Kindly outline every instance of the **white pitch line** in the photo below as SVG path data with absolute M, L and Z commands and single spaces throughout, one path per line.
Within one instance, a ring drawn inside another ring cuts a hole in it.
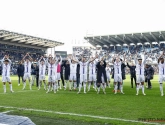
M 0 113 L 5 114 L 9 113 L 10 112 L 15 111 L 13 110 L 8 110 L 10 111 L 0 112 Z
M 20 108 L 9 106 L 0 106 L 1 108 L 14 109 L 20 110 L 31 111 L 42 112 L 46 113 L 50 113 L 64 115 L 78 116 L 82 117 L 86 117 L 100 119 L 111 120 L 122 121 L 126 122 L 139 123 L 147 124 L 160 125 L 159 123 L 147 122 L 140 121 L 134 120 L 123 119 L 117 118 L 106 117 L 100 116 L 88 115 L 82 114 L 70 113 L 60 112 L 52 111 L 44 110 L 36 109 Z

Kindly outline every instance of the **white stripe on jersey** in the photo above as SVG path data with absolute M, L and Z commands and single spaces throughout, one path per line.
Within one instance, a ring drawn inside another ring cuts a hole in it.
M 52 64 L 48 63 L 48 76 L 54 75 L 52 76 L 56 75 L 56 69 L 55 68 L 56 64 Z
M 5 65 L 7 64 L 2 64 L 2 76 L 10 76 L 10 64 Z
M 77 68 L 77 63 L 74 64 L 70 63 L 70 74 L 76 74 Z
M 89 74 L 96 74 L 96 62 L 94 61 L 90 63 L 89 64 Z
M 114 74 L 121 74 L 121 61 L 117 63 L 115 60 L 114 65 Z
M 31 62 L 29 60 L 28 64 L 25 60 L 24 65 L 24 73 L 31 73 Z
M 158 65 L 159 71 L 159 75 L 165 75 L 165 63 L 162 64 L 160 61 Z M 164 69 L 164 74 L 163 72 Z
M 89 62 L 89 61 L 85 62 L 79 62 L 80 66 L 80 74 L 87 74 L 87 69 Z
M 140 66 L 140 64 L 136 64 L 136 75 L 144 75 L 144 65 L 143 62 Z
M 73 64 L 70 59 L 68 59 L 70 66 L 70 74 L 76 74 L 77 68 L 77 63 L 75 63 Z
M 39 75 L 45 75 L 46 65 L 44 64 L 45 65 L 40 64 L 39 67 Z

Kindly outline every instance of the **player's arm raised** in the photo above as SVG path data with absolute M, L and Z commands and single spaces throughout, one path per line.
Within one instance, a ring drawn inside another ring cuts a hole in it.
M 40 61 L 44 58 L 43 57 L 42 55 L 38 61 L 38 65 L 40 65 Z
M 164 54 L 164 50 L 162 53 L 158 58 L 158 64 L 160 62 L 160 58 L 162 58 Z
M 32 63 L 33 59 L 29 54 L 29 53 L 26 54 L 29 56 L 29 59 Z
M 47 59 L 47 63 L 51 63 L 50 62 L 53 58 L 51 54 L 49 54 L 49 57 Z
M 137 50 L 136 53 L 134 57 L 135 64 L 137 64 L 138 63 L 137 58 Z
M 98 58 L 98 56 L 97 54 L 94 58 L 89 61 L 89 63 L 92 62 L 97 58 Z
M 147 63 L 146 62 L 147 56 L 146 57 L 146 52 L 144 52 L 144 57 L 143 64 Z
M 112 62 L 114 65 L 115 60 L 116 56 L 115 58 L 115 54 L 112 58 Z
M 62 58 L 60 54 L 60 64 L 62 64 Z
M 2 58 L 1 63 L 3 63 L 6 57 L 6 55 Z
M 77 57 L 76 57 L 72 55 L 72 60 L 76 62 L 76 63 L 80 63 L 80 62 Z
M 70 65 L 71 63 L 71 57 L 68 56 L 67 59 L 69 63 Z
M 8 59 L 9 63 L 10 66 L 12 63 L 10 59 L 9 58 L 9 54 L 6 58 Z
M 27 58 L 27 53 L 22 59 L 23 64 L 25 60 L 26 56 Z

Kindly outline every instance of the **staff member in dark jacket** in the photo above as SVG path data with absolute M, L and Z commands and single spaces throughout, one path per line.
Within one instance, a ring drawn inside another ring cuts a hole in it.
M 22 83 L 23 82 L 24 68 L 24 64 L 23 66 L 21 61 L 20 60 L 18 67 L 17 68 L 18 82 L 18 86 L 20 86 L 20 77 L 22 79 Z
M 36 79 L 36 70 L 35 72 L 36 63 L 33 63 L 31 66 L 31 72 L 32 80 L 32 84 L 33 86 Z
M 77 80 L 77 89 L 79 87 L 80 81 L 80 64 L 77 64 L 77 70 L 76 74 Z M 81 82 L 81 84 L 82 84 L 82 83 Z
M 102 82 L 103 93 L 106 94 L 105 89 L 105 87 L 107 82 L 106 69 L 105 71 L 106 65 L 106 63 L 103 57 L 100 62 L 98 62 L 97 66 L 96 64 L 97 70 L 97 81 L 98 93 L 97 91 L 98 95 L 100 91 L 100 86 Z
M 65 70 L 64 74 L 65 84 L 65 89 L 66 91 L 68 81 L 70 76 L 70 65 L 68 60 L 66 60 L 63 65 L 63 66 Z
M 146 64 L 145 72 L 146 74 L 146 80 L 148 84 L 148 89 L 151 89 L 152 87 L 151 81 L 149 81 L 153 79 L 154 71 L 154 70 L 152 66 L 148 64 Z
M 130 70 L 131 80 L 131 86 L 133 89 L 133 80 L 134 78 L 135 85 L 136 87 L 136 70 L 135 72 L 136 67 L 133 62 L 131 65 L 131 67 L 127 61 L 127 66 L 128 66 Z
M 121 58 L 120 60 L 122 63 L 121 66 L 122 78 L 122 86 L 123 84 L 123 80 L 127 79 L 126 78 L 125 73 L 125 67 L 126 67 L 125 63 L 123 63 Z M 118 81 L 118 91 L 120 91 L 120 83 Z
M 39 68 L 37 64 L 35 63 L 33 64 L 32 65 L 32 73 L 33 77 L 36 78 L 36 83 L 37 88 L 38 87 L 39 77 Z M 34 81 L 33 81 L 33 82 L 34 85 Z M 33 79 L 34 80 L 35 80 L 35 79 Z
M 63 86 L 65 89 L 65 86 L 63 74 L 64 64 L 64 60 L 61 65 L 61 70 L 60 75 Z
M 39 66 L 37 64 L 35 69 L 36 73 L 36 85 L 38 88 L 39 82 Z

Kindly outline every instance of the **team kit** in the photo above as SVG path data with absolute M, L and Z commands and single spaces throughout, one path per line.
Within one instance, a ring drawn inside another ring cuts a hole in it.
M 126 63 L 130 63 L 125 60 L 125 55 L 123 55 L 123 60 L 117 55 L 114 56 L 112 60 L 113 67 L 113 71 L 110 66 L 106 61 L 106 60 L 105 56 L 98 60 L 98 54 L 94 57 L 88 58 L 88 59 L 83 57 L 79 59 L 75 56 L 71 55 L 73 56 L 68 56 L 66 61 L 65 64 L 69 66 L 70 70 L 68 74 L 65 74 L 65 80 L 64 89 L 74 90 L 78 89 L 77 95 L 78 94 L 80 93 L 82 88 L 84 88 L 84 93 L 91 90 L 90 89 L 93 82 L 93 87 L 97 93 L 98 94 L 100 93 L 100 89 L 102 89 L 104 94 L 106 94 L 105 90 L 107 86 L 108 87 L 110 88 L 110 82 L 111 78 L 110 77 L 112 73 L 113 72 L 113 77 L 114 81 L 113 83 L 114 87 L 114 94 L 117 94 L 118 90 L 118 86 L 120 85 L 120 93 L 124 95 L 123 88 L 122 70 L 121 68 L 122 64 L 128 62 Z M 59 67 L 62 63 L 62 58 L 61 56 L 57 59 L 56 55 L 52 56 L 53 55 L 49 55 L 48 59 L 42 56 L 41 57 L 38 61 L 39 73 L 39 79 L 38 90 L 40 90 L 42 82 L 43 84 L 44 82 L 44 88 L 46 91 L 46 93 L 53 91 L 55 94 L 58 90 L 59 86 L 58 81 L 62 80 L 61 79 L 60 71 L 60 67 Z M 142 89 L 142 94 L 145 95 L 145 89 L 144 85 L 145 79 L 145 72 L 146 58 L 144 54 L 144 59 L 135 57 L 135 61 L 136 70 L 135 68 L 136 74 L 136 95 L 139 95 L 139 89 Z M 3 89 L 5 94 L 6 92 L 6 83 L 9 83 L 11 93 L 12 92 L 14 92 L 12 88 L 12 84 L 10 76 L 11 61 L 9 58 L 9 56 L 5 55 L 3 59 L 1 60 L 2 66 L 2 75 Z M 21 62 L 24 66 L 23 87 L 23 91 L 26 87 L 26 82 L 28 79 L 29 83 L 29 87 L 31 91 L 32 88 L 31 75 L 31 67 L 33 59 L 32 60 L 31 56 L 27 53 L 23 58 Z M 164 95 L 163 90 L 163 83 L 165 80 L 165 64 L 163 56 L 164 54 L 163 52 L 158 59 L 159 79 L 158 81 L 160 86 L 160 93 L 162 97 Z M 80 68 L 79 72 L 80 78 L 79 86 L 77 86 L 77 66 L 79 64 Z M 46 85 L 46 69 L 48 69 L 48 80 L 47 78 L 48 83 Z M 69 82 L 68 87 L 67 86 L 66 82 Z M 97 68 L 97 73 L 96 71 Z

